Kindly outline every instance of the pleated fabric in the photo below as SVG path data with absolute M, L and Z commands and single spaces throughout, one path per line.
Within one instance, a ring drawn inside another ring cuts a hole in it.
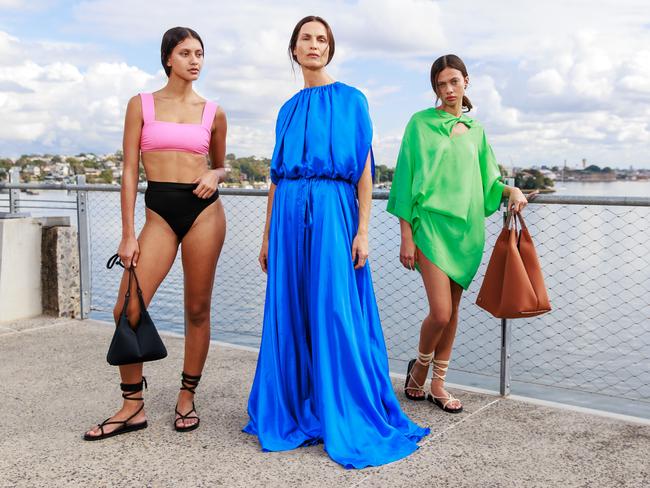
M 403 458 L 417 449 L 417 442 L 430 431 L 416 425 L 403 414 L 390 382 L 387 354 L 373 289 L 369 264 L 358 270 L 354 269 L 351 250 L 358 224 L 356 185 L 370 150 L 372 134 L 365 97 L 355 89 L 341 83 L 303 90 L 283 107 L 278 118 L 279 135 L 272 163 L 272 175 L 277 184 L 269 232 L 268 273 L 262 339 L 255 377 L 248 403 L 249 422 L 243 431 L 257 436 L 264 451 L 280 451 L 321 442 L 331 458 L 347 468 L 377 466 Z M 358 113 L 356 118 L 329 126 L 336 135 L 293 138 L 287 136 L 298 126 L 309 127 L 306 121 L 327 123 L 338 116 L 339 110 Z M 341 155 L 341 146 L 335 149 L 333 141 L 345 141 L 346 153 Z M 305 165 L 294 164 L 299 156 Z M 303 148 L 302 152 L 293 145 L 294 141 Z

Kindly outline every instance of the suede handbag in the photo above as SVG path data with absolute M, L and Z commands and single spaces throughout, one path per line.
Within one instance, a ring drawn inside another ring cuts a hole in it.
M 484 279 L 477 298 L 476 304 L 498 318 L 506 319 L 536 316 L 550 311 L 551 307 L 537 255 L 533 242 L 521 213 L 514 214 L 509 211 L 489 261 Z M 521 229 L 518 229 L 517 221 L 521 224 Z
M 116 366 L 164 359 L 167 355 L 167 351 L 145 306 L 135 269 L 131 267 L 127 270 L 129 274 L 129 280 L 122 311 L 109 347 L 107 355 L 107 362 L 111 365 Z M 127 318 L 127 307 L 130 299 L 132 278 L 135 280 L 140 309 L 140 318 L 135 327 L 131 327 Z M 114 264 L 124 267 L 120 261 L 118 255 L 114 255 L 108 261 L 107 268 L 112 268 Z

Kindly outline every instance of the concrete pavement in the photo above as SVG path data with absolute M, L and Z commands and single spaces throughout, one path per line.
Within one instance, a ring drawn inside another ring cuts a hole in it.
M 247 419 L 246 402 L 255 367 L 257 353 L 213 343 L 195 401 L 203 424 L 193 433 L 177 434 L 172 427 L 174 407 L 180 379 L 183 344 L 182 338 L 164 336 L 170 357 L 145 367 L 149 388 L 145 394 L 149 428 L 139 432 L 92 443 L 81 441 L 83 431 L 112 414 L 120 403 L 119 379 L 116 369 L 106 364 L 105 355 L 113 327 L 102 322 L 41 318 L 0 324 L 0 389 L 3 401 L 0 422 L 0 487 L 87 486 L 198 487 L 315 486 L 410 487 L 425 486 L 448 487 L 650 487 L 650 425 L 619 420 L 476 393 L 454 390 L 466 407 L 461 415 L 448 415 L 426 403 L 407 402 L 399 390 L 401 381 L 394 382 L 405 411 L 418 423 L 431 426 L 432 434 L 421 442 L 421 449 L 406 459 L 381 467 L 347 471 L 329 459 L 320 445 L 280 453 L 262 453 L 255 438 L 240 432 Z

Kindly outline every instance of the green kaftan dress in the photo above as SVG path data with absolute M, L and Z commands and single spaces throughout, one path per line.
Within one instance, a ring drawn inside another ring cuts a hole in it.
M 493 152 L 487 141 L 483 127 L 476 121 L 464 115 L 457 117 L 442 110 L 431 108 L 413 115 L 406 128 L 402 142 L 387 207 L 389 212 L 409 222 L 412 226 L 414 242 L 424 255 L 464 289 L 468 288 L 480 265 L 485 241 L 485 219 L 499 208 L 504 185 L 501 181 L 501 174 Z M 462 134 L 451 135 L 453 127 L 459 122 L 465 124 L 469 130 Z

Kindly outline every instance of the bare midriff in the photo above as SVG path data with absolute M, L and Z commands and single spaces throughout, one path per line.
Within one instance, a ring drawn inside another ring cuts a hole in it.
M 208 169 L 208 163 L 206 155 L 177 151 L 151 151 L 142 153 L 142 160 L 147 180 L 154 181 L 165 182 L 192 183 Z

